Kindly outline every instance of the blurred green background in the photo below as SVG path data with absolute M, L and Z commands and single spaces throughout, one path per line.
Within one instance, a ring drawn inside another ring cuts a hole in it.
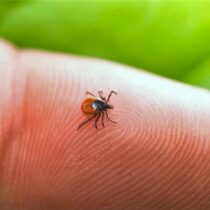
M 98 0 L 92 1 L 66 1 L 34 0 L 24 1 L 0 0 L 0 36 L 4 37 L 12 41 L 18 46 L 38 48 L 74 53 L 80 55 L 85 55 L 108 59 L 140 68 L 171 78 L 210 89 L 210 0 L 172 0 L 174 1 L 167 0 L 119 1 L 115 0 L 103 1 Z

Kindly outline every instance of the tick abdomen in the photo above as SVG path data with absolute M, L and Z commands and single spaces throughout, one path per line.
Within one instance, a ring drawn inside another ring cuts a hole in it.
M 97 111 L 94 106 L 94 102 L 97 100 L 94 98 L 86 98 L 82 103 L 81 108 L 84 113 L 89 114 L 96 114 L 97 112 Z

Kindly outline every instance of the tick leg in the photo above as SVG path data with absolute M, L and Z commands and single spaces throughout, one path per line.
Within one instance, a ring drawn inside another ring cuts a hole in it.
M 86 94 L 88 95 L 92 95 L 90 96 L 97 97 L 95 95 L 87 91 Z
M 103 101 L 106 101 L 106 99 L 103 95 L 103 91 L 99 91 L 98 93 L 100 97 Z
M 111 120 L 108 115 L 108 114 L 107 110 L 106 113 L 107 119 L 113 123 L 118 123 L 116 122 Z
M 81 123 L 78 128 L 77 131 L 84 125 L 88 122 L 93 119 L 98 115 L 96 114 L 94 115 L 90 118 Z
M 102 116 L 101 123 L 102 121 L 102 126 L 105 127 L 104 122 L 104 112 L 102 112 Z
M 117 95 L 118 94 L 114 91 L 111 91 L 106 102 L 107 103 L 108 103 L 110 98 L 113 93 Z
M 95 126 L 98 130 L 98 127 L 97 123 L 101 115 L 101 113 L 99 113 L 98 116 L 95 121 Z

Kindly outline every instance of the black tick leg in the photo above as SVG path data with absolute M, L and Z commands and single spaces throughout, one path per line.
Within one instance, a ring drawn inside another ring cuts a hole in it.
M 87 91 L 86 94 L 88 95 L 92 95 L 90 96 L 97 97 L 95 95 Z
M 103 95 L 103 91 L 99 91 L 98 93 L 101 99 L 101 100 L 105 102 L 106 100 L 106 99 Z
M 98 130 L 98 127 L 97 123 L 101 115 L 101 113 L 99 113 L 98 116 L 95 121 L 95 126 Z
M 88 122 L 93 119 L 98 115 L 96 114 L 94 115 L 90 118 L 81 123 L 78 128 L 77 131 L 84 125 Z
M 114 121 L 109 118 L 108 113 L 106 110 L 106 115 L 108 120 L 113 123 L 117 123 L 116 124 L 118 123 Z
M 101 123 L 102 121 L 102 126 L 105 127 L 104 122 L 104 112 L 102 112 L 102 116 Z
M 113 93 L 117 95 L 118 94 L 114 91 L 111 91 L 107 99 L 106 103 L 108 103 L 110 99 L 110 98 Z

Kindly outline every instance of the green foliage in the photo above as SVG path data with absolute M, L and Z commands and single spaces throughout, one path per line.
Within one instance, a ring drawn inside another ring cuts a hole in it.
M 205 63 L 200 64 L 197 68 L 193 69 L 187 76 L 186 74 L 185 81 L 187 82 L 196 85 L 203 85 L 201 86 L 210 89 L 210 59 L 208 59 L 203 62 Z
M 210 76 L 210 64 L 203 66 L 210 58 L 210 1 L 169 1 L 164 0 L 160 1 L 151 0 L 137 1 L 48 1 L 39 0 L 23 1 L 20 0 L 15 2 L 4 0 L 0 5 L 0 35 L 7 38 L 22 47 L 30 47 L 48 49 L 56 51 L 63 51 L 83 55 L 94 56 L 102 58 L 109 59 L 141 68 L 169 77 L 209 88 L 210 88 L 210 80 L 206 77 Z

